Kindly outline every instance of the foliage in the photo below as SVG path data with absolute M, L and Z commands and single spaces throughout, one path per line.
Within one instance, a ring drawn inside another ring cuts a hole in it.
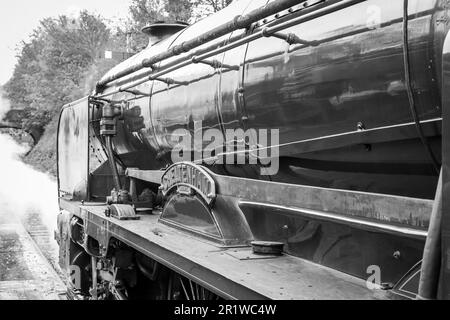
M 150 23 L 157 21 L 168 21 L 172 22 L 177 21 L 182 21 L 187 22 L 191 17 L 194 4 L 196 0 L 131 0 L 130 11 L 131 18 L 137 28 L 141 28 Z
M 141 33 L 142 28 L 149 24 L 159 21 L 173 22 L 180 21 L 185 22 L 189 21 L 192 16 L 193 5 L 191 0 L 132 0 L 129 8 L 130 14 L 130 32 L 132 33 L 134 41 L 134 47 L 140 48 L 145 47 L 148 42 L 147 36 Z
M 87 71 L 100 57 L 110 36 L 110 32 L 100 18 L 83 11 L 75 23 L 65 16 L 61 16 L 55 19 L 49 18 L 42 21 L 31 37 L 30 41 L 22 44 L 22 48 L 18 56 L 18 61 L 12 78 L 6 85 L 7 96 L 15 108 L 27 108 L 28 116 L 24 121 L 43 128 L 58 111 L 60 107 L 77 97 L 84 85 Z
M 221 10 L 230 4 L 234 0 L 131 0 L 130 11 L 131 18 L 137 28 L 141 28 L 150 23 L 161 20 L 172 21 L 194 22 L 206 16 Z
M 130 27 L 128 31 L 133 35 L 135 49 L 144 47 L 148 41 L 147 37 L 140 32 L 144 26 L 157 21 L 178 22 L 186 22 L 193 23 L 209 15 L 221 10 L 230 4 L 234 0 L 132 0 L 130 7 Z
M 220 11 L 221 10 L 230 4 L 234 0 L 191 0 L 192 4 L 196 9 L 194 14 L 196 19 L 197 20 L 216 12 Z
M 166 4 L 165 5 L 165 10 L 169 13 L 169 17 L 174 20 L 179 21 L 185 22 L 189 22 L 192 16 L 193 10 L 195 5 L 191 2 L 193 1 L 185 0 L 167 0 Z

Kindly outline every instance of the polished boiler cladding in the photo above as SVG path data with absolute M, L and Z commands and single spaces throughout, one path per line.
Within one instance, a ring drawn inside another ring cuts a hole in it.
M 156 23 L 145 28 L 152 38 L 147 48 L 111 70 L 98 83 L 92 95 L 63 107 L 58 129 L 58 180 L 61 208 L 57 236 L 61 249 L 61 264 L 66 269 L 73 265 L 82 269 L 82 280 L 75 291 L 87 298 L 197 299 L 196 292 L 207 299 L 379 299 L 437 297 L 438 269 L 441 247 L 433 244 L 440 240 L 442 187 L 449 184 L 445 173 L 446 149 L 441 146 L 445 130 L 449 82 L 450 4 L 449 0 L 236 0 L 223 10 L 191 26 L 179 23 Z M 220 163 L 221 150 L 209 151 L 214 131 L 224 139 L 218 144 L 231 158 L 237 157 L 235 148 L 252 132 L 279 132 L 279 136 L 268 137 L 267 144 L 249 145 L 244 162 Z M 267 175 L 267 159 L 279 162 L 274 175 Z M 192 141 L 180 152 L 179 140 Z M 255 157 L 254 148 L 271 152 Z
M 271 178 L 276 181 L 337 188 L 429 198 L 433 198 L 438 176 L 426 148 L 420 139 L 411 109 L 405 80 L 404 1 L 371 0 L 362 2 L 289 28 L 286 32 L 293 33 L 306 40 L 319 42 L 313 46 L 290 44 L 276 37 L 262 38 L 214 57 L 223 63 L 237 68 L 216 69 L 204 64 L 192 64 L 165 75 L 185 85 L 169 84 L 158 81 L 150 81 L 133 88 L 140 93 L 146 93 L 130 103 L 128 116 L 122 124 L 120 135 L 114 139 L 117 152 L 125 165 L 145 169 L 156 169 L 170 162 L 169 153 L 175 143 L 171 141 L 171 134 L 178 128 L 189 129 L 194 136 L 194 122 L 201 121 L 204 128 L 280 129 L 280 173 Z M 446 1 L 431 0 L 409 1 L 407 39 L 411 86 L 421 129 L 435 158 L 440 159 L 441 111 L 440 101 L 441 55 L 444 37 L 448 29 Z M 237 1 L 217 15 L 208 18 L 147 49 L 115 69 L 111 73 L 192 38 L 239 14 L 243 14 L 266 4 L 267 0 Z M 255 169 L 235 166 L 212 168 L 236 176 L 255 177 Z M 287 17 L 280 16 L 262 21 L 246 32 L 250 34 Z M 302 9 L 289 15 L 304 14 L 306 10 L 314 10 L 324 1 L 311 1 Z M 113 96 L 114 101 L 132 98 L 133 94 L 131 90 Z M 222 42 L 239 31 L 215 41 Z

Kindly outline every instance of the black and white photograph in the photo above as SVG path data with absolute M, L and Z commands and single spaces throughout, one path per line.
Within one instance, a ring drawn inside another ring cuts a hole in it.
M 419 301 L 450 300 L 450 0 L 9 0 L 0 3 L 0 301 L 52 301 L 57 304 L 92 301 L 132 300 L 165 302 L 158 307 L 171 319 L 274 318 L 286 313 L 287 301 L 296 309 L 309 301 Z

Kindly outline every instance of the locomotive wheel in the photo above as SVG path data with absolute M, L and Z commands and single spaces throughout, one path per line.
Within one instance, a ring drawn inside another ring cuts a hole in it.
M 207 289 L 189 279 L 173 273 L 169 280 L 168 289 L 168 300 L 176 300 L 199 301 L 211 301 L 220 300 L 221 298 Z
M 186 300 L 199 301 L 206 301 L 219 300 L 219 297 L 208 290 L 190 280 L 184 281 L 180 278 L 180 283 L 182 287 Z

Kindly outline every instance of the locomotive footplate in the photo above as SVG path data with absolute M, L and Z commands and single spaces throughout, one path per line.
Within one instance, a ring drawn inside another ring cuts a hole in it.
M 226 247 L 193 236 L 159 223 L 159 214 L 142 215 L 140 220 L 122 221 L 105 216 L 106 206 L 84 206 L 80 203 L 61 200 L 61 207 L 69 212 L 78 213 L 77 216 L 83 220 L 85 233 L 99 242 L 101 248 L 107 248 L 110 241 L 116 239 L 125 243 L 136 250 L 208 289 L 221 297 L 228 299 L 306 299 L 310 300 L 321 299 L 392 299 L 397 296 L 388 291 L 368 289 L 365 281 L 323 266 L 289 255 L 261 257 L 254 257 L 251 247 Z

